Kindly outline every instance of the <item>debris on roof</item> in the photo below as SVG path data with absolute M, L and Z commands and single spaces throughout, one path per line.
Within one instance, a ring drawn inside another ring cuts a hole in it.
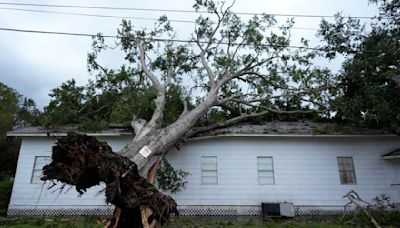
M 392 133 L 384 130 L 376 129 L 359 128 L 331 123 L 312 122 L 312 121 L 305 120 L 303 121 L 297 121 L 287 122 L 279 121 L 267 122 L 259 124 L 243 123 L 239 124 L 229 127 L 218 129 L 210 131 L 196 135 L 196 137 L 207 136 L 239 134 L 268 135 L 395 135 Z
M 77 125 L 64 125 L 66 126 L 61 126 L 53 128 L 35 127 L 28 127 L 20 129 L 16 129 L 12 131 L 8 132 L 7 136 L 66 136 L 68 132 L 74 131 L 75 132 L 79 132 L 78 127 Z M 85 134 L 93 136 L 113 136 L 128 135 L 132 135 L 132 131 L 128 129 L 124 128 L 109 128 L 111 129 L 100 130 L 102 131 L 90 132 L 84 132 Z

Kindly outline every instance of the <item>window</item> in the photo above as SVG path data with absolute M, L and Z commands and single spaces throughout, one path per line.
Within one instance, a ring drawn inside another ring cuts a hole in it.
M 201 159 L 201 184 L 206 185 L 218 184 L 217 167 L 217 156 L 202 156 Z
M 356 178 L 354 166 L 352 157 L 337 157 L 338 164 L 341 183 L 342 184 L 356 184 Z
M 258 180 L 258 184 L 265 185 L 270 184 L 274 184 L 274 175 L 273 162 L 273 158 L 271 157 L 257 157 L 257 166 Z
M 31 179 L 31 183 L 34 184 L 42 183 L 42 180 L 41 182 L 40 178 L 42 175 L 42 169 L 43 167 L 51 162 L 51 160 L 50 156 L 36 156 L 35 159 L 32 175 Z

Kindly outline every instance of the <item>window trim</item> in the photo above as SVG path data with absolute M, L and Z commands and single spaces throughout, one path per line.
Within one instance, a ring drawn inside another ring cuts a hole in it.
M 218 156 L 212 156 L 206 155 L 208 156 L 201 156 L 200 163 L 200 171 L 201 171 L 200 175 L 200 179 L 201 185 L 218 185 Z M 215 174 L 216 179 L 216 183 L 203 183 L 203 172 L 213 172 L 215 171 L 216 175 Z M 214 169 L 203 169 L 202 163 L 203 159 L 204 158 L 215 158 L 216 163 L 215 164 L 215 170 Z
M 31 176 L 30 184 L 42 184 L 43 181 L 39 182 L 34 182 L 34 173 L 38 171 L 42 171 L 42 167 L 38 168 L 35 168 L 35 167 L 37 163 L 37 159 L 40 158 L 50 158 L 51 160 L 51 156 L 34 156 L 34 160 L 32 169 Z
M 354 162 L 354 158 L 351 156 L 337 156 L 337 163 L 339 175 L 339 178 L 341 185 L 357 185 L 357 178 L 355 168 Z M 342 180 L 342 172 L 352 172 L 354 176 L 354 182 L 352 183 L 343 183 Z M 339 159 L 344 159 L 342 158 L 347 159 L 351 159 L 351 161 L 352 169 L 348 169 L 342 170 L 340 168 Z
M 275 174 L 274 165 L 273 156 L 257 156 L 256 160 L 257 162 L 257 181 L 258 185 L 275 185 Z M 271 172 L 272 174 L 272 183 L 260 183 L 260 172 Z M 261 158 L 270 158 L 271 160 L 271 169 L 260 169 L 258 160 Z

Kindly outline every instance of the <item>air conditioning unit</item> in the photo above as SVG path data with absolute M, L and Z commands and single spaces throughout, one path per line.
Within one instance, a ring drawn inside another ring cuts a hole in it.
M 281 203 L 262 203 L 261 205 L 262 209 L 262 213 L 263 217 L 294 217 L 294 208 L 293 203 L 283 202 L 279 202 Z

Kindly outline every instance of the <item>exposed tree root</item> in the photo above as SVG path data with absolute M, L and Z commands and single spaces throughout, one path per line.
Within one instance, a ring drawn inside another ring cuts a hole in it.
M 89 188 L 102 182 L 106 183 L 106 202 L 114 204 L 118 208 L 114 213 L 113 219 L 108 223 L 107 227 L 142 227 L 141 208 L 146 208 L 151 210 L 147 223 L 152 224 L 153 220 L 161 222 L 167 221 L 171 213 L 178 214 L 177 209 L 177 205 L 171 197 L 160 192 L 151 184 L 139 175 L 136 164 L 127 158 L 113 152 L 107 143 L 98 141 L 95 137 L 73 133 L 68 133 L 67 137 L 59 138 L 53 148 L 52 161 L 50 164 L 43 167 L 43 175 L 42 180 L 53 180 L 68 184 L 75 186 L 77 191 L 82 194 Z

